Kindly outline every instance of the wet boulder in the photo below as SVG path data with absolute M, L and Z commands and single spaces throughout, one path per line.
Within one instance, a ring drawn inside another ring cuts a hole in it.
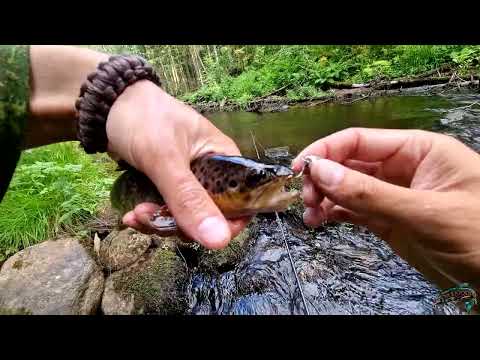
M 95 314 L 99 306 L 103 292 L 104 278 L 102 271 L 81 243 L 72 237 L 55 241 L 51 240 L 26 248 L 8 259 L 3 265 L 0 274 L 0 312 L 14 314 L 79 315 Z

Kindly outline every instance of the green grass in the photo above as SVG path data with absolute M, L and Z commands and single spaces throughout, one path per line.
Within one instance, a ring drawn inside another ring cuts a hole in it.
M 0 260 L 24 248 L 49 238 L 67 229 L 74 232 L 81 231 L 83 223 L 95 215 L 101 205 L 108 197 L 110 187 L 116 177 L 114 164 L 105 155 L 93 156 L 87 155 L 79 148 L 77 143 L 61 143 L 25 151 L 21 158 L 9 188 L 0 206 Z

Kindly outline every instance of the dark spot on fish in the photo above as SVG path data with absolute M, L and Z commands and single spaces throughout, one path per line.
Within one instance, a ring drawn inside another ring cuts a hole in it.
M 201 173 L 204 173 L 205 168 L 202 166 L 200 170 Z
M 219 166 L 218 168 L 217 166 L 214 170 L 214 172 L 219 172 L 220 170 Z
M 218 179 L 216 182 L 216 186 L 219 187 L 221 186 L 221 183 Z
M 231 180 L 229 183 L 229 185 L 231 188 L 235 188 L 237 186 L 237 182 L 235 180 Z

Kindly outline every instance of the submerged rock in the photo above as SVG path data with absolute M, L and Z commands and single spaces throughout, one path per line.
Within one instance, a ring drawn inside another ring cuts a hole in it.
M 137 260 L 145 253 L 152 243 L 151 236 L 140 233 L 133 229 L 129 228 L 119 231 L 113 231 L 101 242 L 98 259 L 100 263 L 106 270 L 115 271 L 122 269 L 132 264 Z
M 283 164 L 292 160 L 292 156 L 289 151 L 289 147 L 288 146 L 284 146 L 282 147 L 278 147 L 266 149 L 264 152 L 265 156 L 270 160 L 274 162 Z M 286 164 L 287 167 L 291 164 Z
M 126 268 L 112 274 L 107 278 L 102 303 L 102 310 L 105 315 L 156 314 L 167 315 L 174 314 L 181 314 L 185 312 L 187 307 L 186 296 L 186 286 L 188 279 L 188 274 L 185 264 L 180 256 L 176 253 L 174 244 L 166 242 L 159 248 L 151 249 L 141 256 L 138 261 Z
M 24 249 L 7 260 L 0 271 L 0 308 L 3 313 L 17 313 L 63 315 L 81 315 L 94 314 L 99 306 L 103 291 L 104 277 L 100 268 L 91 257 L 88 252 L 76 239 L 68 238 L 54 241 L 49 241 Z

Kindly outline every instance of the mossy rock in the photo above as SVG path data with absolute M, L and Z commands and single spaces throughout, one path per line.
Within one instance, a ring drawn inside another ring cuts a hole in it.
M 245 229 L 235 238 L 231 242 L 225 249 L 217 250 L 207 250 L 205 249 L 201 250 L 199 258 L 199 266 L 202 270 L 206 270 L 212 272 L 225 272 L 230 270 L 243 259 L 248 249 L 250 242 L 251 236 L 250 226 Z
M 162 315 L 183 314 L 187 308 L 186 288 L 188 279 L 188 274 L 185 264 L 175 251 L 174 245 L 166 243 L 161 248 L 151 249 L 132 265 L 113 274 L 107 279 L 102 304 L 102 309 L 105 314 L 158 314 Z
M 128 228 L 120 231 L 114 230 L 101 242 L 98 257 L 98 261 L 107 271 L 116 271 L 124 268 L 132 264 L 140 258 L 140 256 L 144 254 L 150 246 L 152 241 L 150 235 L 143 234 L 131 228 Z

